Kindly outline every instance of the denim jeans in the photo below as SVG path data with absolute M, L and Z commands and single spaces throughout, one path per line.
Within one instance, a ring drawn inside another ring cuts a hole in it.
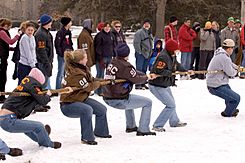
M 64 74 L 65 64 L 64 57 L 62 57 L 58 55 L 57 54 L 58 66 L 58 70 L 56 78 L 56 89 L 60 89 L 61 87 L 62 79 L 64 78 Z
M 100 61 L 96 61 L 96 72 L 97 70 L 96 78 L 104 79 L 102 78 L 104 78 L 105 68 L 111 63 L 112 57 L 103 57 L 103 63 L 106 65 L 104 65 L 105 67 L 101 66 Z M 95 90 L 95 93 L 99 95 L 102 93 L 102 89 L 100 88 L 99 88 Z
M 191 52 L 181 52 L 181 63 L 184 68 L 184 69 L 189 70 L 191 69 L 191 59 L 192 55 Z
M 242 59 L 243 57 L 241 64 L 242 67 L 245 67 L 245 50 L 242 51 L 243 56 Z M 241 72 L 240 75 L 245 76 L 245 72 Z
M 209 92 L 213 95 L 217 96 L 225 100 L 226 107 L 224 111 L 226 115 L 231 116 L 232 116 L 232 114 L 235 110 L 239 104 L 240 100 L 240 95 L 233 91 L 228 84 L 227 85 L 223 85 L 216 88 L 210 87 L 208 87 Z
M 171 91 L 170 87 L 165 88 L 161 87 L 153 86 L 154 85 L 149 85 L 150 92 L 159 100 L 165 105 L 165 107 L 155 121 L 153 125 L 153 127 L 163 127 L 169 119 L 169 123 L 171 127 L 173 127 L 177 126 L 178 122 L 180 121 L 177 115 L 176 111 L 176 107 L 174 98 Z
M 135 51 L 136 64 L 136 68 L 137 70 L 142 72 L 146 74 L 147 70 L 148 63 L 148 59 L 143 56 L 143 55 L 136 52 Z
M 2 129 L 8 132 L 13 133 L 23 133 L 36 142 L 41 146 L 50 147 L 54 147 L 54 143 L 50 140 L 49 136 L 43 124 L 39 122 L 35 121 L 27 120 L 17 119 L 15 115 L 11 114 L 7 114 L 9 115 L 1 116 L 0 117 L 0 125 Z
M 125 110 L 126 120 L 126 127 L 128 128 L 132 128 L 136 127 L 136 125 L 134 111 L 133 109 L 140 108 L 142 108 L 141 114 L 138 131 L 143 132 L 148 132 L 150 131 L 149 127 L 151 115 L 152 102 L 153 101 L 148 98 L 142 96 L 136 95 L 129 95 L 129 98 L 124 100 L 125 99 L 119 100 L 115 99 L 111 100 L 105 100 L 105 101 L 108 105 L 117 109 Z
M 61 105 L 61 110 L 64 115 L 71 118 L 80 118 L 81 132 L 81 139 L 85 139 L 86 140 L 91 141 L 95 140 L 94 134 L 101 136 L 105 136 L 109 135 L 109 131 L 108 126 L 106 112 L 107 112 L 107 108 L 102 104 L 95 100 L 91 98 L 89 98 L 83 102 L 77 102 L 65 104 Z M 92 116 L 94 113 L 96 117 L 95 120 L 95 127 L 93 132 Z
M 44 85 L 45 85 L 44 89 L 51 90 L 52 88 L 51 89 L 50 77 L 45 77 L 46 79 L 46 81 Z
M 0 140 L 0 153 L 5 154 L 9 153 L 10 149 L 9 148 L 4 141 L 2 141 L 1 137 Z

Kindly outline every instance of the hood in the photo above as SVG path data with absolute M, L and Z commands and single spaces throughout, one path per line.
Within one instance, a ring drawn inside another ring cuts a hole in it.
M 159 41 L 161 45 L 160 50 L 161 52 L 163 48 L 162 46 L 162 42 L 159 38 L 159 40 L 156 40 L 154 43 L 154 51 L 158 51 L 157 50 L 156 46 Z
M 85 19 L 82 23 L 81 25 L 85 28 L 90 29 L 88 30 L 92 30 L 92 20 L 90 19 Z
M 214 53 L 215 56 L 222 54 L 227 54 L 225 55 L 229 56 L 227 52 L 221 47 L 219 47 Z

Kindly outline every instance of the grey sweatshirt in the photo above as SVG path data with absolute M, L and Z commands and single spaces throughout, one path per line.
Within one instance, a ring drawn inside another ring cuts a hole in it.
M 221 47 L 214 52 L 214 56 L 211 61 L 208 67 L 208 71 L 220 70 L 224 72 L 223 73 L 219 73 L 207 74 L 207 76 L 206 80 L 207 86 L 216 88 L 217 87 L 228 84 L 229 80 L 229 76 L 232 77 L 236 76 L 236 75 L 238 72 L 238 66 L 233 63 L 230 57 L 226 51 Z
M 21 38 L 19 45 L 20 53 L 20 60 L 19 62 L 23 64 L 31 67 L 35 67 L 36 62 L 37 64 L 36 55 L 36 44 L 34 36 L 29 37 L 28 35 L 24 34 Z

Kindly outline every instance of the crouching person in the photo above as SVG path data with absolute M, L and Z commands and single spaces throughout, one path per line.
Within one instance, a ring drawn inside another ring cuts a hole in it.
M 112 137 L 109 133 L 106 113 L 108 109 L 104 105 L 93 99 L 89 98 L 90 92 L 100 87 L 100 81 L 95 81 L 90 72 L 88 67 L 86 65 L 88 60 L 86 52 L 82 48 L 74 51 L 66 51 L 64 56 L 65 58 L 65 78 L 63 83 L 63 87 L 75 87 L 80 89 L 71 92 L 66 94 L 62 94 L 60 98 L 61 110 L 64 115 L 71 118 L 80 118 L 81 132 L 81 142 L 90 145 L 97 145 L 97 142 L 95 140 L 95 136 L 103 138 L 110 138 Z M 93 113 L 96 117 L 94 130 L 93 131 L 92 118 Z
M 22 150 L 18 148 L 12 148 L 8 147 L 4 141 L 3 142 L 1 138 L 0 141 L 0 160 L 6 160 L 5 155 L 7 154 L 13 156 L 21 156 L 22 154 Z
M 36 105 L 46 105 L 50 100 L 51 91 L 49 91 L 45 94 L 40 94 L 41 90 L 42 90 L 42 86 L 45 82 L 45 78 L 41 71 L 34 67 L 30 72 L 28 76 L 22 80 L 21 84 L 13 91 L 13 93 L 22 92 L 26 92 L 30 94 L 30 96 L 18 96 L 10 95 L 6 100 L 2 106 L 2 108 L 0 111 L 0 125 L 2 129 L 8 132 L 13 133 L 23 133 L 36 142 L 41 146 L 49 147 L 57 149 L 61 147 L 61 143 L 57 142 L 54 142 L 50 140 L 49 134 L 51 130 L 48 125 L 45 126 L 41 123 L 36 121 L 26 120 L 22 119 L 29 116 L 34 109 Z
M 185 126 L 188 124 L 186 123 L 182 123 L 179 119 L 176 112 L 176 108 L 175 101 L 170 88 L 171 86 L 175 86 L 175 76 L 171 74 L 173 73 L 177 70 L 181 71 L 185 71 L 185 69 L 177 62 L 176 58 L 176 54 L 178 51 L 178 42 L 174 40 L 171 39 L 166 42 L 165 50 L 161 51 L 160 55 L 158 55 L 151 71 L 151 73 L 155 73 L 155 74 L 159 75 L 159 77 L 153 80 L 149 81 L 149 87 L 152 94 L 160 101 L 165 105 L 165 107 L 155 121 L 153 125 L 153 130 L 160 132 L 162 132 L 166 130 L 163 128 L 167 121 L 169 121 L 170 126 L 173 127 L 180 127 Z M 192 72 L 191 70 L 190 75 L 192 75 L 193 71 Z
M 117 109 L 125 110 L 126 116 L 126 133 L 133 132 L 137 132 L 136 135 L 139 136 L 152 135 L 156 135 L 156 133 L 150 131 L 149 126 L 151 114 L 152 105 L 152 101 L 148 98 L 142 96 L 130 94 L 132 88 L 135 83 L 139 84 L 146 83 L 147 79 L 152 79 L 155 75 L 146 75 L 138 71 L 127 61 L 130 50 L 126 43 L 120 44 L 117 48 L 117 57 L 112 60 L 111 64 L 107 67 L 106 72 L 105 79 L 124 79 L 127 81 L 123 83 L 117 83 L 114 85 L 108 85 L 103 87 L 103 99 L 108 105 Z M 142 108 L 141 116 L 139 124 L 139 127 L 136 126 L 135 117 L 133 109 L 137 108 Z

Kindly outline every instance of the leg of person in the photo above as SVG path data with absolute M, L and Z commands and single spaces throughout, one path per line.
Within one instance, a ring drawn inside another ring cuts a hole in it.
M 166 105 L 164 109 L 162 111 L 158 117 L 155 121 L 153 125 L 153 128 L 163 128 L 163 127 L 169 119 L 174 111 L 176 107 L 174 99 L 171 93 L 171 91 L 169 87 L 165 88 L 149 85 L 151 93 L 159 100 L 165 105 Z M 174 122 L 174 119 L 171 120 L 171 124 L 172 123 L 177 123 L 177 119 L 174 117 L 171 118 L 175 118 L 176 121 Z
M 4 154 L 8 154 L 10 152 L 10 148 L 8 147 L 4 141 L 2 141 L 1 137 L 0 139 L 0 153 Z
M 214 54 L 214 51 L 208 51 L 206 65 L 205 64 L 205 69 L 206 71 L 208 67 L 210 62 L 211 62 L 212 59 Z
M 97 101 L 91 98 L 88 98 L 84 103 L 92 107 L 93 111 L 93 115 L 94 114 L 96 115 L 95 122 L 94 134 L 99 137 L 110 138 L 111 138 L 111 135 L 109 135 L 109 131 L 108 126 L 107 117 L 106 115 L 107 109 L 104 105 Z
M 149 60 L 148 59 L 144 59 L 143 67 L 142 72 L 146 74 L 147 70 L 147 68 Z M 144 87 L 144 89 L 149 89 L 147 85 L 145 84 L 147 83 L 143 84 L 142 83 L 142 87 Z
M 60 89 L 61 87 L 62 80 L 64 76 L 64 70 L 65 66 L 64 61 L 64 57 L 62 57 L 58 55 L 57 54 L 58 66 L 58 70 L 56 78 L 56 89 Z
M 2 119 L 1 127 L 6 131 L 13 133 L 24 133 L 34 141 L 38 143 L 41 146 L 56 148 L 55 144 L 50 139 L 46 130 L 45 129 L 44 125 L 41 123 L 36 121 L 24 120 L 13 118 L 10 117 L 3 120 Z
M 28 76 L 28 75 L 30 72 L 32 68 L 29 66 L 24 65 L 21 63 L 19 63 L 18 66 L 18 74 L 17 72 L 18 76 L 18 86 L 20 84 L 23 79 L 27 76 Z
M 226 107 L 224 111 L 220 114 L 225 117 L 229 117 L 236 116 L 237 114 L 237 107 L 240 102 L 240 95 L 233 91 L 228 84 L 227 85 L 223 85 L 219 87 L 216 88 L 208 87 L 208 89 L 210 93 L 219 97 L 225 100 Z M 236 115 L 233 114 L 236 113 Z
M 45 89 L 50 90 L 52 89 L 50 81 L 50 77 L 47 77 L 46 81 L 46 85 Z
M 242 67 L 245 67 L 245 50 L 242 51 L 243 57 L 241 64 Z M 243 79 L 245 79 L 245 72 L 241 72 L 240 74 L 240 78 Z
M 136 52 L 135 51 L 136 65 L 136 70 L 143 72 L 144 71 L 143 68 L 145 59 L 143 55 Z M 135 89 L 144 89 L 142 86 L 142 84 L 135 84 Z
M 101 67 L 99 61 L 96 61 L 96 72 L 97 70 L 96 78 L 103 79 L 104 77 L 104 70 L 106 69 L 102 68 Z M 99 88 L 95 90 L 95 93 L 99 95 L 102 95 L 102 90 L 103 89 Z
M 0 58 L 0 77 L 1 75 L 0 80 L 0 92 L 5 92 L 5 87 L 7 79 L 7 67 L 8 63 L 7 62 L 7 58 Z M 0 103 L 4 103 L 5 99 L 6 99 L 5 96 L 0 96 Z
M 64 115 L 71 118 L 80 118 L 81 132 L 81 140 L 87 142 L 96 142 L 94 141 L 95 139 L 93 129 L 92 119 L 93 109 L 90 105 L 80 102 L 76 102 L 69 104 L 65 104 L 61 106 L 61 110 Z M 97 142 L 96 143 L 97 145 Z
M 205 70 L 205 67 L 207 58 L 207 54 L 205 50 L 201 50 L 200 53 L 200 59 L 199 66 L 199 70 Z M 205 79 L 205 75 L 203 74 L 199 74 L 198 77 L 200 79 Z

